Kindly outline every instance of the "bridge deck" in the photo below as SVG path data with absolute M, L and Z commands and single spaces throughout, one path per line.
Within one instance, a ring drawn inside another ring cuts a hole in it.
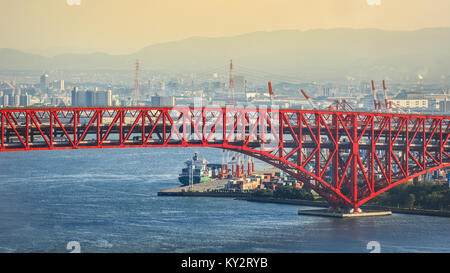
M 334 206 L 351 206 L 355 208 L 387 190 L 415 177 L 450 166 L 450 116 L 380 113 L 279 109 L 209 108 L 188 108 L 144 107 L 122 108 L 87 107 L 83 108 L 38 108 L 0 109 L 0 151 L 107 148 L 158 147 L 210 147 L 237 151 L 257 158 L 285 171 L 308 184 Z

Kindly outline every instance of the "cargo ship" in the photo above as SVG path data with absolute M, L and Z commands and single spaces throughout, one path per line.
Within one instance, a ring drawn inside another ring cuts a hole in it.
M 204 159 L 199 158 L 197 153 L 190 159 L 185 161 L 186 167 L 182 169 L 182 171 L 179 175 L 179 182 L 185 186 L 189 185 L 190 171 L 192 168 L 193 184 L 201 183 L 209 181 L 213 178 L 218 177 L 220 172 L 221 164 L 210 164 Z

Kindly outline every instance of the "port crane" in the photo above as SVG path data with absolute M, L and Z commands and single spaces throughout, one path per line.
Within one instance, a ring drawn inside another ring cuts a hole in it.
M 268 89 L 270 98 L 270 102 L 272 106 L 273 105 L 273 101 L 274 93 L 272 88 L 272 84 L 271 81 L 268 81 Z
M 306 93 L 303 89 L 300 89 L 300 91 L 305 98 L 311 106 L 314 109 L 312 110 L 316 110 L 318 109 L 314 103 L 313 103 L 311 99 Z
M 350 103 L 344 99 L 342 100 L 336 100 L 330 105 L 328 107 L 329 110 L 336 110 L 349 111 L 353 111 L 353 108 Z
M 377 100 L 377 95 L 376 97 L 377 91 L 375 87 L 374 80 L 371 80 L 371 83 L 373 94 L 374 110 L 377 111 L 381 110 L 381 103 L 378 103 Z

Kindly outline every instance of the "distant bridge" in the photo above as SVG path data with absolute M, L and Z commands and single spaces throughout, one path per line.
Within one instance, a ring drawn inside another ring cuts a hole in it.
M 332 207 L 350 207 L 355 209 L 381 193 L 404 182 L 429 172 L 450 166 L 450 116 L 356 112 L 273 109 L 250 109 L 238 108 L 140 107 L 118 108 L 83 107 L 79 108 L 25 108 L 0 110 L 1 130 L 1 152 L 41 150 L 143 147 L 210 147 L 230 150 L 249 155 L 275 166 L 307 184 L 329 202 Z

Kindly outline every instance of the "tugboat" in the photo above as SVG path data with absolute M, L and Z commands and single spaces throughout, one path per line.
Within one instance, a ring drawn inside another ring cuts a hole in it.
M 179 174 L 179 182 L 185 186 L 189 185 L 190 169 L 192 169 L 193 175 L 193 183 L 195 184 L 210 181 L 212 174 L 210 170 L 208 169 L 207 164 L 208 162 L 204 159 L 202 159 L 198 158 L 198 153 L 195 153 L 192 159 L 185 161 L 186 167 L 187 168 L 183 168 L 181 174 Z

